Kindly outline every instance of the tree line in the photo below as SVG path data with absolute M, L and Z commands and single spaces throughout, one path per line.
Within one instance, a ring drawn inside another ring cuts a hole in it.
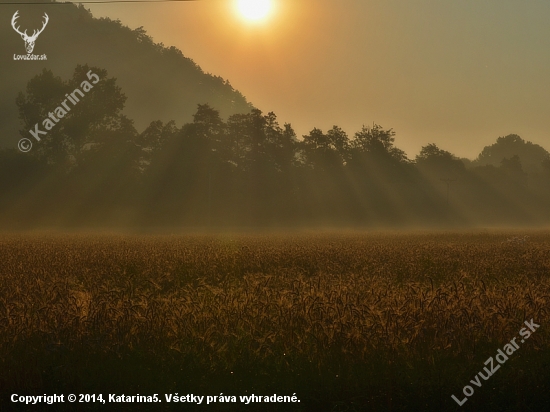
M 275 114 L 253 109 L 248 113 L 230 115 L 225 121 L 216 109 L 207 104 L 198 104 L 192 121 L 178 128 L 174 122 L 153 121 L 140 134 L 123 111 L 126 97 L 114 78 L 109 78 L 105 70 L 78 65 L 71 78 L 65 81 L 46 70 L 31 79 L 16 101 L 22 126 L 21 135 L 29 139 L 31 130 L 93 71 L 101 80 L 40 142 L 34 141 L 30 153 L 19 153 L 12 149 L 0 151 L 0 204 L 3 226 L 138 226 L 215 227 L 386 226 L 475 225 L 531 225 L 548 223 L 550 206 L 550 157 L 545 149 L 512 135 L 499 138 L 495 144 L 484 149 L 475 161 L 462 160 L 432 143 L 425 145 L 414 159 L 408 158 L 404 151 L 395 146 L 395 132 L 376 124 L 364 127 L 351 137 L 337 125 L 327 131 L 315 128 L 299 139 L 290 124 L 280 124 Z

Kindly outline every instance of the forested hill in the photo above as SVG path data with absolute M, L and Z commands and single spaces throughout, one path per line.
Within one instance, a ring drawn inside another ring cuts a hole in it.
M 90 12 L 83 7 L 72 4 L 54 5 L 0 5 L 0 111 L 0 147 L 14 147 L 21 136 L 18 131 L 21 127 L 15 102 L 19 92 L 24 91 L 28 82 L 45 68 L 64 78 L 71 76 L 77 64 L 99 67 L 106 69 L 110 77 L 115 77 L 127 98 L 124 113 L 133 120 L 138 131 L 144 129 L 153 118 L 165 121 L 174 120 L 179 124 L 191 121 L 197 105 L 207 103 L 217 108 L 224 118 L 232 114 L 249 112 L 251 108 L 245 97 L 222 78 L 206 73 L 192 60 L 182 54 L 180 50 L 154 43 L 143 29 L 132 30 L 117 21 L 101 18 L 94 18 Z M 12 16 L 19 10 L 18 25 L 29 34 L 42 26 L 45 11 L 49 17 L 48 25 L 36 41 L 33 54 L 47 56 L 47 61 L 14 61 L 14 54 L 26 55 L 25 44 L 11 26 Z

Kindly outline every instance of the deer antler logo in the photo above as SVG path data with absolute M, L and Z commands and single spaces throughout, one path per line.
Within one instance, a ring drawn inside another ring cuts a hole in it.
M 44 20 L 42 28 L 39 30 L 34 30 L 32 35 L 30 36 L 27 35 L 27 29 L 23 32 L 19 31 L 19 26 L 16 27 L 16 21 L 19 16 L 17 10 L 13 15 L 11 23 L 14 30 L 19 34 L 20 34 L 25 43 L 25 47 L 28 54 L 32 53 L 34 48 L 36 39 L 44 29 L 48 23 L 50 17 L 44 12 Z

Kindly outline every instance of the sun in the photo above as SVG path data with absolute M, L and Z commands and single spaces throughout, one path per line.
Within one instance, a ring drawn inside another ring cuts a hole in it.
M 246 19 L 250 21 L 257 21 L 261 20 L 265 18 L 270 14 L 272 7 L 271 0 L 237 0 L 237 7 L 240 14 Z

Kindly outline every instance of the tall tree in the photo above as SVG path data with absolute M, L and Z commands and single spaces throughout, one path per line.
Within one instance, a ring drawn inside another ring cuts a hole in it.
M 85 65 L 77 65 L 70 80 L 64 81 L 45 68 L 39 75 L 31 79 L 27 85 L 26 94 L 20 93 L 16 100 L 23 128 L 20 132 L 23 137 L 32 138 L 32 130 L 40 138 L 40 142 L 35 142 L 33 154 L 44 159 L 50 164 L 59 166 L 78 163 L 91 147 L 107 144 L 113 139 L 122 138 L 121 135 L 135 137 L 135 130 L 132 122 L 122 114 L 126 98 L 114 78 L 108 78 L 105 70 Z
M 439 180 L 440 179 L 456 179 L 460 176 L 465 173 L 465 167 L 463 162 L 458 158 L 449 152 L 441 149 L 432 143 L 422 147 L 420 152 L 415 159 L 417 167 L 425 176 Z
M 476 160 L 474 161 L 475 165 L 483 166 L 488 164 L 496 167 L 500 166 L 502 160 L 505 158 L 509 159 L 515 155 L 519 156 L 521 162 L 526 173 L 539 172 L 542 162 L 550 153 L 539 145 L 524 140 L 519 136 L 515 134 L 511 134 L 503 137 L 499 137 L 495 143 L 484 148 Z

